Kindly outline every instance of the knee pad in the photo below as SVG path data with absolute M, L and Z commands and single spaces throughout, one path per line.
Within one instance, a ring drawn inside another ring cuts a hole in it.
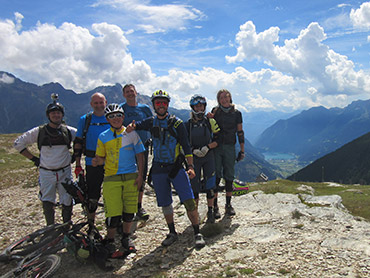
M 106 218 L 106 226 L 109 228 L 117 228 L 121 223 L 121 216 L 113 216 L 115 217 L 110 217 Z
M 194 211 L 196 208 L 196 203 L 194 199 L 189 199 L 185 201 L 184 200 L 184 205 L 187 211 Z
M 232 186 L 233 182 L 234 181 L 226 180 L 225 183 L 226 192 L 232 192 L 233 190 Z
M 215 194 L 214 195 L 214 190 L 212 189 L 208 190 L 206 192 L 207 199 L 211 199 L 214 198 Z
M 97 210 L 98 204 L 98 200 L 96 199 L 89 199 L 88 202 L 88 211 L 89 213 L 93 213 Z
M 173 208 L 172 203 L 171 205 L 164 207 L 162 207 L 162 211 L 164 215 L 169 215 L 173 213 Z
M 134 213 L 124 213 L 123 212 L 122 217 L 123 222 L 132 222 L 132 221 L 134 217 Z

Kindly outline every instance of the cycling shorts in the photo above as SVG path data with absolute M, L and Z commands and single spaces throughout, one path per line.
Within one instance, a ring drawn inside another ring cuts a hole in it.
M 86 181 L 88 188 L 88 198 L 91 199 L 99 200 L 101 195 L 101 186 L 103 182 L 104 178 L 104 165 L 100 165 L 96 167 L 90 166 L 92 165 L 87 165 L 86 168 Z
M 156 194 L 157 202 L 158 207 L 165 207 L 171 205 L 173 201 L 172 198 L 172 193 L 171 182 L 179 197 L 181 202 L 183 202 L 190 199 L 194 199 L 193 191 L 192 191 L 188 175 L 184 169 L 180 169 L 177 175 L 173 180 L 168 177 L 168 173 L 171 168 L 169 166 L 168 172 L 164 173 L 160 170 L 158 174 L 154 166 L 152 176 L 153 186 Z
M 103 196 L 105 212 L 105 216 L 108 217 L 120 216 L 124 213 L 137 213 L 138 195 L 138 191 L 137 187 L 134 183 L 137 177 L 137 173 L 131 173 L 129 174 L 123 174 L 105 177 L 103 185 Z

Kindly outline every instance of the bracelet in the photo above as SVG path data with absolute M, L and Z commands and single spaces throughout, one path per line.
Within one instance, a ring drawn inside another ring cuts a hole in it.
M 188 164 L 188 169 L 190 167 L 194 169 L 194 164 Z
M 244 154 L 244 151 L 240 151 L 241 154 Z

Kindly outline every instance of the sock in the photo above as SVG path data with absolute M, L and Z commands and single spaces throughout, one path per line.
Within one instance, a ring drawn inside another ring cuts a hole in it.
M 142 203 L 138 203 L 138 209 L 139 211 L 142 207 Z
M 214 208 L 209 206 L 208 209 L 208 213 L 212 213 L 213 209 Z
M 128 238 L 130 235 L 130 233 L 122 233 L 122 238 Z
M 215 208 L 218 207 L 217 200 L 218 200 L 215 196 L 214 201 L 214 206 Z
M 168 225 L 167 223 L 170 233 L 178 234 L 176 232 L 174 223 L 172 222 L 173 223 L 168 223 Z
M 193 225 L 194 233 L 195 235 L 199 233 L 200 231 L 199 224 L 195 224 L 197 225 Z
M 226 196 L 226 205 L 229 206 L 231 205 L 231 196 Z

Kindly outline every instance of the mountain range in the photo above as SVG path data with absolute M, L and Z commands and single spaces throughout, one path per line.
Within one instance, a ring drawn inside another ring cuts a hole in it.
M 328 109 L 321 106 L 312 108 L 304 111 L 288 119 L 278 121 L 273 125 L 265 130 L 256 142 L 254 146 L 261 151 L 264 152 L 290 153 L 296 155 L 300 161 L 307 164 L 337 149 L 347 143 L 370 131 L 370 100 L 362 101 L 358 100 L 353 102 L 345 108 L 332 108 Z
M 291 180 L 311 182 L 322 182 L 327 181 L 348 184 L 370 184 L 370 132 L 344 145 L 338 149 L 320 158 L 287 178 Z
M 96 92 L 101 92 L 106 96 L 108 103 L 121 103 L 125 100 L 122 95 L 122 87 L 119 83 L 112 86 L 101 86 L 85 93 L 78 94 L 71 90 L 67 90 L 60 83 L 49 83 L 40 86 L 22 81 L 10 73 L 0 71 L 0 96 L 2 100 L 0 104 L 0 114 L 3 120 L 0 123 L 0 133 L 19 133 L 47 122 L 45 111 L 46 106 L 52 101 L 50 97 L 51 93 L 57 93 L 59 96 L 59 100 L 65 108 L 65 118 L 66 123 L 72 126 L 76 126 L 81 115 L 91 110 L 90 104 L 90 96 Z M 246 140 L 245 147 L 246 159 L 236 164 L 236 178 L 246 181 L 254 181 L 262 172 L 271 179 L 275 179 L 281 177 L 278 173 L 278 168 L 268 163 L 258 151 Z M 184 121 L 188 119 L 190 114 L 190 110 L 179 110 L 170 107 L 169 112 L 176 115 Z M 138 102 L 147 104 L 151 107 L 150 97 L 138 94 Z

